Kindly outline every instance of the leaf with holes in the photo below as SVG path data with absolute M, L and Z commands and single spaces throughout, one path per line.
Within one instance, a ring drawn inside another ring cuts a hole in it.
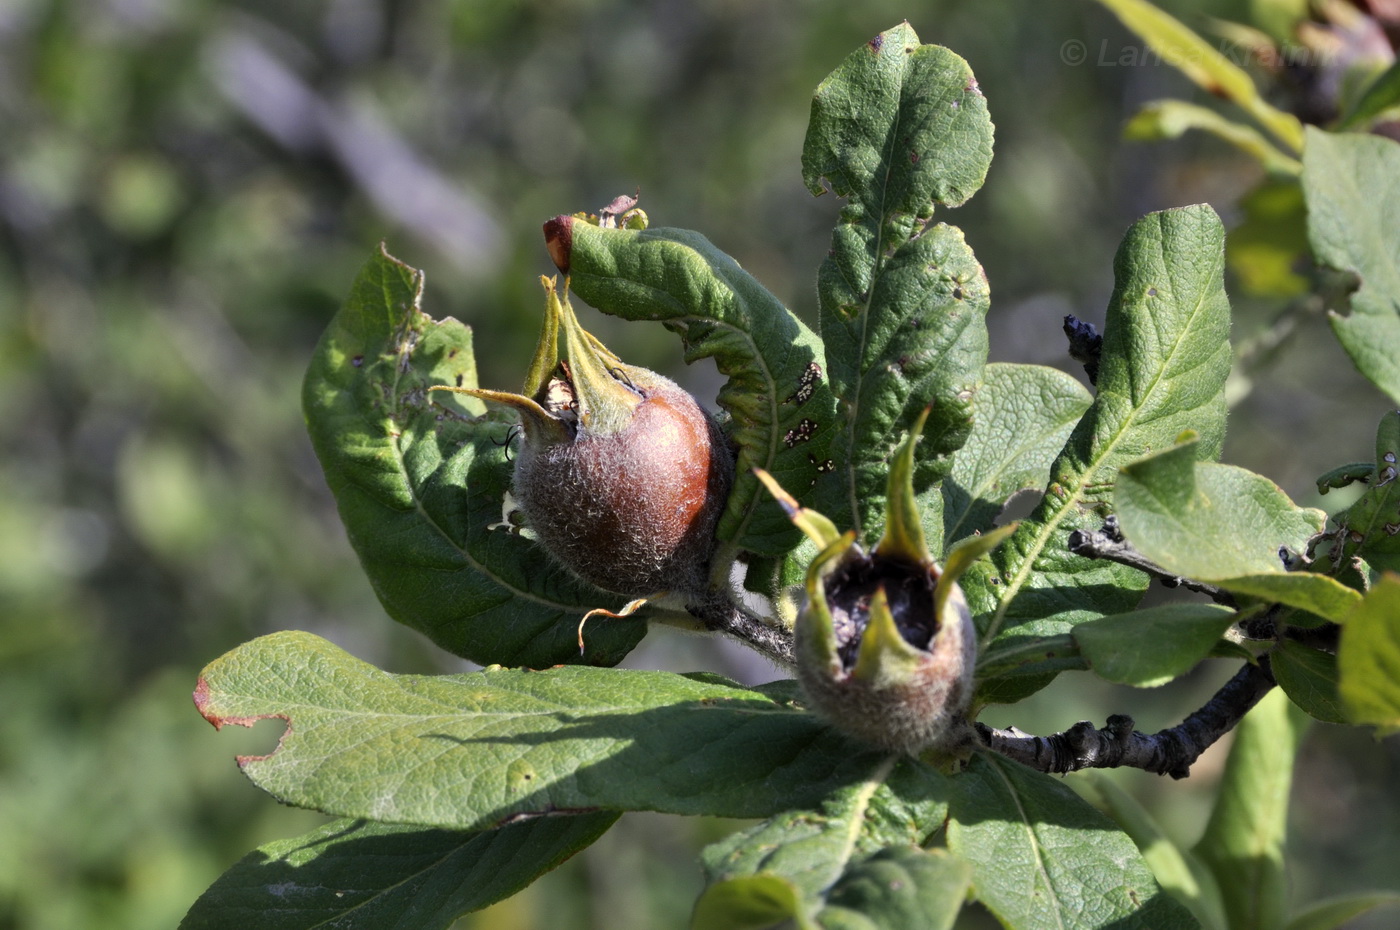
M 813 715 L 794 707 L 791 681 L 752 690 L 716 676 L 566 666 L 543 671 L 498 668 L 450 676 L 391 675 L 310 634 L 291 631 L 258 638 L 208 665 L 194 697 L 202 714 L 217 727 L 279 717 L 289 728 L 272 754 L 238 759 L 241 770 L 260 787 L 284 802 L 341 816 L 459 829 L 484 829 L 520 815 L 593 809 L 642 810 L 735 817 L 765 817 L 790 808 L 817 805 L 832 789 L 871 778 L 888 757 L 842 738 Z
M 511 531 L 505 508 L 512 475 L 503 444 L 511 425 L 486 415 L 479 401 L 458 402 L 426 389 L 435 384 L 475 387 L 476 377 L 470 330 L 452 318 L 434 322 L 420 307 L 424 275 L 381 252 L 362 269 L 347 301 L 321 338 L 303 385 L 303 405 L 312 441 L 351 541 L 382 605 L 395 620 L 421 631 L 446 650 L 480 663 L 546 667 L 562 663 L 616 664 L 641 639 L 646 627 L 640 618 L 614 620 L 591 631 L 586 655 L 579 656 L 576 627 L 583 613 L 595 607 L 621 608 L 623 599 L 583 584 L 551 561 L 532 541 Z
M 923 407 L 932 407 L 919 448 L 915 487 L 920 494 L 949 470 L 948 455 L 965 443 L 972 425 L 972 402 L 988 352 L 984 318 L 989 304 L 986 276 L 957 228 L 930 222 L 937 205 L 961 205 L 983 184 L 991 157 L 993 130 L 985 101 L 966 62 L 946 48 L 922 44 L 907 23 L 880 34 L 849 57 L 816 88 L 802 159 L 804 180 L 814 194 L 824 193 L 823 181 L 846 202 L 818 277 L 821 328 L 832 389 L 841 400 L 830 449 L 838 480 L 818 487 L 813 506 L 873 541 L 881 528 L 888 460 Z

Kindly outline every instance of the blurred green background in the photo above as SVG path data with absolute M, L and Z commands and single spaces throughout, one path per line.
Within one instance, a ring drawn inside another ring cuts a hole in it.
M 815 308 L 813 279 L 839 205 L 805 193 L 797 166 L 812 89 L 852 48 L 901 19 L 970 60 L 997 123 L 996 157 L 984 192 L 945 219 L 963 226 L 992 283 L 993 358 L 1069 366 L 1058 329 L 1065 312 L 1101 323 L 1118 236 L 1145 211 L 1207 200 L 1232 224 L 1260 172 L 1252 162 L 1208 138 L 1145 146 L 1121 141 L 1122 122 L 1149 98 L 1199 95 L 1167 66 L 1108 66 L 1132 40 L 1094 4 L 1033 2 L 486 0 L 0 0 L 0 468 L 10 492 L 0 498 L 0 930 L 173 927 L 204 886 L 258 843 L 310 829 L 319 817 L 279 806 L 236 773 L 234 754 L 268 750 L 278 727 L 215 734 L 188 699 L 200 667 L 234 645 L 275 629 L 309 629 L 394 672 L 459 670 L 463 664 L 385 618 L 351 553 L 300 421 L 299 382 L 315 341 L 376 243 L 428 273 L 427 309 L 474 325 L 484 385 L 514 388 L 528 359 L 542 305 L 536 276 L 553 270 L 541 245 L 540 222 L 638 188 L 653 223 L 701 229 L 809 320 Z M 1385 400 L 1357 378 L 1318 316 L 1306 319 L 1234 411 L 1226 459 L 1270 475 L 1301 503 L 1320 504 L 1310 479 L 1333 464 L 1367 458 Z M 732 824 L 632 815 L 600 843 L 515 899 L 461 921 L 462 928 L 682 927 L 701 882 L 694 852 Z M 1400 751 L 1356 731 L 1316 726 L 1306 742 L 1296 782 L 1291 860 L 1299 900 L 1367 886 L 1400 886 L 1394 867 Z M 1143 694 L 1068 676 L 1026 705 L 991 711 L 986 719 L 1044 731 L 1128 711 L 1148 730 L 1173 724 L 1233 671 L 1218 662 L 1181 685 Z M 707 399 L 719 384 L 712 365 L 680 369 L 678 343 L 661 329 L 593 317 L 587 324 L 627 360 L 670 372 Z M 1122 780 L 1184 838 L 1199 830 L 1223 753 L 1214 749 L 1185 784 L 1127 772 Z M 652 634 L 628 665 L 718 671 L 756 682 L 777 673 L 722 644 L 663 632 Z M 1294 16 L 1298 2 L 1209 3 L 1210 14 L 1266 26 Z M 1283 304 L 1236 293 L 1236 341 L 1262 330 Z M 1207 3 L 1164 5 L 1198 27 Z M 1069 41 L 1085 43 L 1087 61 L 1065 61 Z

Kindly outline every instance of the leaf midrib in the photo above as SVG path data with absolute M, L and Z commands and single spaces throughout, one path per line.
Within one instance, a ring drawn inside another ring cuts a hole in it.
M 1205 302 L 1214 292 L 1214 288 L 1205 288 L 1200 291 L 1195 305 L 1190 312 L 1178 338 L 1156 372 L 1149 388 L 1142 396 L 1141 402 L 1131 407 L 1129 412 L 1102 451 L 1077 477 L 1073 491 L 1066 496 L 1061 506 L 1045 524 L 1035 538 L 1023 562 L 1009 583 L 1004 586 L 1000 604 L 979 645 L 984 650 L 1001 630 L 1007 611 L 1034 570 L 1034 565 L 1058 526 L 1082 500 L 1086 489 L 1104 461 L 1108 459 L 1126 434 L 1137 422 L 1140 411 L 1147 407 L 1174 361 L 1191 334 Z M 1222 258 L 1217 254 L 1204 278 L 1212 278 Z M 1159 247 L 1159 256 L 1164 251 Z

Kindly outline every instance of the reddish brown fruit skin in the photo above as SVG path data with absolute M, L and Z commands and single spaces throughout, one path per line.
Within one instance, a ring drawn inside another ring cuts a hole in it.
M 694 595 L 704 591 L 708 583 L 708 565 L 715 543 L 714 530 L 733 482 L 733 459 L 723 435 L 690 395 L 669 380 L 652 374 L 645 385 L 636 385 L 644 397 L 625 429 L 610 435 L 591 434 L 582 427 L 573 442 L 533 448 L 527 441 L 519 452 L 515 472 L 515 492 L 527 522 L 542 546 L 564 565 L 591 584 L 631 597 L 645 597 L 667 592 Z

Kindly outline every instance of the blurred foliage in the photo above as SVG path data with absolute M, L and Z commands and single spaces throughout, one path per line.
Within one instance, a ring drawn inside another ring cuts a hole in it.
M 785 0 L 555 0 L 311 0 L 2 0 L 0 22 L 0 470 L 11 489 L 0 509 L 0 930 L 172 927 L 201 890 L 252 846 L 311 827 L 310 814 L 275 807 L 234 772 L 228 737 L 216 739 L 187 701 L 198 667 L 232 646 L 273 629 L 308 628 L 393 671 L 447 671 L 455 662 L 383 616 L 350 552 L 299 419 L 298 386 L 316 338 L 378 240 L 428 273 L 427 308 L 474 325 L 484 384 L 513 385 L 528 358 L 539 314 L 535 275 L 549 269 L 538 225 L 552 214 L 597 206 L 639 186 L 652 223 L 700 229 L 809 320 L 815 311 L 814 276 L 838 205 L 806 195 L 797 166 L 812 86 L 859 40 L 902 18 L 971 61 L 997 121 L 997 155 L 983 195 L 956 216 L 992 281 L 992 358 L 1068 366 L 1056 334 L 1065 312 L 1101 322 L 1114 246 L 1129 221 L 1150 210 L 1204 200 L 1238 220 L 1258 167 L 1216 139 L 1136 146 L 1118 139 L 1123 120 L 1149 98 L 1202 99 L 1170 68 L 1112 66 L 1130 37 L 1093 4 Z M 1317 314 L 1296 321 L 1233 415 L 1226 459 L 1270 475 L 1304 505 L 1316 473 L 1366 456 L 1380 396 L 1359 380 Z M 723 826 L 635 815 L 554 876 L 462 925 L 488 927 L 678 926 L 701 883 L 693 851 Z M 1396 883 L 1380 844 L 1400 828 L 1393 790 L 1400 753 L 1359 733 L 1314 727 L 1295 782 L 1295 896 Z M 1069 677 L 1015 710 L 1015 724 L 1042 731 L 1124 710 L 1154 728 L 1175 722 L 1217 684 L 1207 667 L 1190 687 L 1141 694 Z M 692 639 L 656 635 L 628 664 L 713 669 L 756 682 L 774 673 Z M 661 371 L 678 367 L 677 345 L 657 328 L 592 317 L 589 324 L 619 355 Z M 1150 806 L 1173 805 L 1169 828 L 1199 830 L 1212 775 L 1205 759 L 1188 785 L 1124 776 Z M 1208 13 L 1284 35 L 1299 3 L 1163 3 L 1194 26 Z M 1270 326 L 1279 304 L 1235 295 L 1237 344 Z M 687 388 L 713 397 L 713 369 L 678 371 Z M 277 729 L 266 724 L 245 735 L 247 752 L 265 750 Z M 1071 39 L 1090 52 L 1079 66 L 1062 56 Z

